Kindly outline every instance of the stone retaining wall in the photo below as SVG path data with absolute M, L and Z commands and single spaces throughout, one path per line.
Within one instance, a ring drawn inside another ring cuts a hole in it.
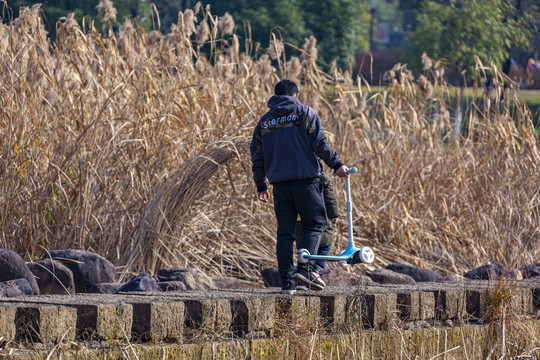
M 229 343 L 247 341 L 252 349 L 255 340 L 265 342 L 315 335 L 332 338 L 344 334 L 373 332 L 382 333 L 393 330 L 412 331 L 461 328 L 498 322 L 504 308 L 506 313 L 529 322 L 540 332 L 540 282 L 525 281 L 503 285 L 482 281 L 470 281 L 464 284 L 434 283 L 423 283 L 413 286 L 370 286 L 348 288 L 330 287 L 321 292 L 307 292 L 281 296 L 278 288 L 154 293 L 129 293 L 113 295 L 92 294 L 33 296 L 0 300 L 0 338 L 12 348 L 30 348 L 38 344 L 49 346 L 71 342 L 101 347 L 106 343 L 132 343 L 146 345 L 169 343 L 190 348 L 206 342 Z

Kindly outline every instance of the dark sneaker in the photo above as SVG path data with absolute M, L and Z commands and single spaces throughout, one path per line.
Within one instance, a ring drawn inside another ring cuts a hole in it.
M 325 285 L 321 279 L 319 274 L 312 271 L 308 271 L 300 269 L 293 275 L 293 279 L 298 283 L 307 287 L 312 290 L 319 291 L 324 289 Z
M 288 282 L 283 286 L 282 287 L 281 294 L 288 295 L 292 295 L 296 293 L 296 284 L 293 282 Z
M 298 283 L 296 285 L 296 290 L 299 291 L 306 291 L 310 290 L 304 285 L 302 285 Z
M 318 275 L 318 282 L 324 286 L 326 286 L 326 284 L 322 277 L 321 273 L 320 275 L 320 270 L 314 270 L 313 272 L 317 277 Z

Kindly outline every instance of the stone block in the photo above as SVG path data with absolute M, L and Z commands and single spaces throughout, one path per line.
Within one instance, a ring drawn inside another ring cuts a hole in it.
M 344 323 L 345 325 L 353 328 L 358 327 L 363 325 L 365 309 L 364 305 L 365 299 L 365 295 L 361 294 L 356 294 L 352 295 L 346 295 L 346 302 L 344 312 Z
M 490 297 L 491 295 L 489 290 L 467 290 L 466 293 L 466 311 L 469 316 L 482 320 L 489 316 L 491 310 L 490 301 Z
M 321 311 L 320 315 L 325 326 L 331 326 L 337 328 L 345 324 L 346 320 L 347 296 L 343 295 L 334 295 L 330 296 L 320 296 L 321 307 Z
M 420 316 L 419 312 L 420 308 L 420 292 L 409 292 L 407 293 L 398 293 L 396 297 L 397 304 L 397 308 L 400 318 L 405 321 L 413 321 L 420 320 Z
M 157 341 L 164 340 L 181 340 L 183 332 L 185 307 L 183 302 L 178 301 L 176 302 L 162 302 L 140 303 L 132 303 L 133 311 L 133 316 L 132 333 L 136 337 L 145 340 Z
M 184 301 L 185 307 L 185 330 L 188 331 L 199 330 L 205 332 L 225 332 L 230 331 L 232 320 L 231 304 L 229 300 L 225 299 L 208 299 L 204 300 L 188 300 Z
M 397 294 L 373 294 L 364 296 L 363 311 L 363 325 L 369 328 L 378 328 L 389 322 L 397 311 Z
M 419 292 L 419 299 L 420 300 L 419 307 L 419 320 L 430 320 L 435 318 L 435 297 L 433 292 Z
M 538 287 L 532 290 L 532 301 L 534 309 L 539 310 L 540 310 L 540 287 Z
M 405 321 L 429 320 L 435 318 L 435 295 L 431 292 L 412 292 L 408 293 L 400 293 L 396 294 L 397 308 L 400 318 Z
M 16 331 L 15 321 L 17 310 L 16 306 L 0 306 L 0 338 L 7 342 L 11 341 L 15 339 Z
M 276 309 L 276 321 L 296 329 L 301 329 L 305 331 L 309 331 L 317 327 L 320 323 L 320 309 L 321 307 L 320 298 L 315 296 L 278 296 L 275 303 Z
M 530 315 L 535 313 L 534 308 L 534 289 L 522 289 L 522 303 L 524 314 L 526 314 Z
M 83 339 L 130 339 L 133 320 L 133 308 L 131 304 L 119 303 L 117 304 L 108 304 L 90 305 L 86 304 L 80 305 L 76 305 L 77 313 L 77 337 Z
M 516 288 L 513 292 L 511 298 L 509 299 L 510 307 L 514 313 L 518 314 L 529 315 L 534 313 L 533 304 L 533 293 L 531 289 L 525 288 Z
M 436 314 L 436 318 L 440 320 L 462 320 L 464 316 L 465 312 L 466 303 L 465 296 L 465 292 L 457 290 L 440 290 L 433 293 L 434 294 Z
M 48 305 L 34 306 L 25 304 L 17 307 L 15 320 L 16 330 L 16 339 L 19 341 L 38 342 L 46 344 L 49 343 L 57 343 L 75 340 L 76 331 L 77 313 L 74 308 L 63 306 Z
M 236 299 L 231 301 L 232 323 L 232 330 L 238 335 L 253 334 L 263 334 L 267 336 L 271 336 L 275 323 L 275 301 L 273 297 L 260 297 L 262 298 Z
M 273 338 L 271 339 L 254 339 L 250 341 L 251 348 L 250 351 L 250 359 L 256 360 L 279 359 L 292 359 L 296 358 L 294 350 L 295 350 L 288 339 Z

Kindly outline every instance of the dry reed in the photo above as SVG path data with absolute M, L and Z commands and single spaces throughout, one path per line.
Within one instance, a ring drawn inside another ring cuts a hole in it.
M 505 77 L 479 63 L 478 72 L 495 72 L 496 98 L 478 90 L 478 98 L 464 104 L 462 126 L 457 127 L 449 96 L 454 90 L 443 80 L 444 70 L 439 63 L 424 58 L 424 74 L 417 81 L 403 64 L 392 69 L 387 87 L 371 95 L 346 73 L 334 67 L 331 74 L 324 74 L 317 65 L 316 40 L 311 37 L 287 65 L 282 59 L 283 43 L 274 36 L 270 56 L 240 52 L 238 37 L 232 31 L 231 19 L 214 17 L 209 8 L 184 11 L 169 36 L 147 33 L 127 20 L 117 34 L 100 34 L 92 24 L 84 32 L 70 14 L 59 25 L 56 43 L 49 43 L 37 6 L 23 9 L 13 23 L 0 25 L 0 247 L 12 249 L 35 261 L 46 249 L 79 248 L 97 252 L 130 272 L 156 272 L 160 266 L 198 267 L 213 275 L 233 273 L 256 284 L 261 284 L 257 269 L 274 266 L 275 224 L 272 206 L 257 202 L 251 176 L 248 145 L 256 121 L 265 111 L 265 104 L 281 71 L 301 82 L 301 100 L 318 110 L 332 142 L 346 164 L 361 169 L 352 179 L 354 229 L 358 244 L 373 247 L 377 257 L 374 267 L 405 261 L 451 274 L 491 261 L 515 268 L 539 260 L 539 153 L 530 111 L 518 101 L 513 90 L 504 90 Z M 342 219 L 334 250 L 345 247 L 346 220 Z M 340 205 L 344 206 L 343 182 L 335 179 Z

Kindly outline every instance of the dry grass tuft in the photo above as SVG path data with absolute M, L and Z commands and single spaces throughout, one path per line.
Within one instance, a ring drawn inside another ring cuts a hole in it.
M 219 19 L 199 4 L 194 11 L 185 10 L 167 38 L 157 32 L 148 34 L 127 20 L 117 36 L 100 34 L 92 25 L 84 32 L 70 14 L 59 25 L 57 42 L 49 43 L 39 13 L 39 5 L 23 9 L 12 24 L 0 24 L 0 225 L 0 247 L 15 250 L 29 259 L 39 259 L 45 249 L 80 248 L 98 252 L 129 272 L 156 272 L 160 266 L 196 266 L 213 275 L 234 273 L 255 284 L 262 284 L 257 269 L 275 265 L 275 223 L 272 206 L 257 202 L 251 176 L 248 145 L 255 123 L 263 113 L 278 76 L 285 74 L 301 82 L 301 100 L 315 108 L 320 114 L 331 141 L 346 164 L 358 166 L 361 172 L 352 178 L 354 231 L 359 244 L 373 247 L 377 255 L 376 267 L 403 261 L 448 273 L 459 273 L 488 261 L 515 268 L 540 259 L 539 234 L 539 154 L 532 113 L 516 99 L 515 90 L 503 87 L 508 79 L 495 70 L 478 63 L 478 73 L 495 73 L 495 96 L 476 86 L 477 98 L 461 103 L 462 112 L 456 111 L 451 95 L 456 91 L 444 81 L 442 64 L 424 58 L 425 72 L 418 80 L 399 63 L 388 75 L 389 83 L 380 93 L 369 93 L 336 67 L 327 75 L 317 67 L 316 38 L 308 39 L 303 49 L 286 50 L 302 53 L 285 64 L 283 43 L 274 35 L 269 54 L 241 53 L 237 35 L 229 35 L 235 23 L 226 17 Z M 342 219 L 335 251 L 345 247 L 346 225 Z M 344 185 L 336 178 L 339 201 L 344 206 Z
M 100 19 L 105 22 L 111 20 L 116 20 L 117 13 L 117 9 L 114 7 L 113 3 L 109 0 L 100 0 L 99 4 L 96 7 Z

